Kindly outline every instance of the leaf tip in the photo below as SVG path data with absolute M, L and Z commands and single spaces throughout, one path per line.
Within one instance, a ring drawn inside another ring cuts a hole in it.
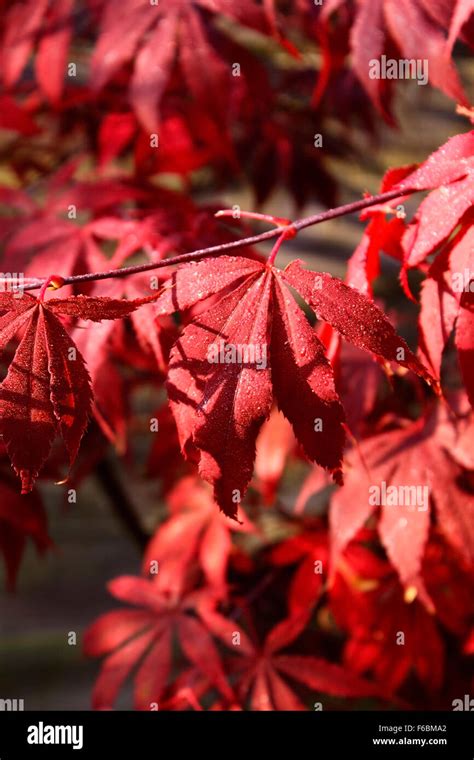
M 35 479 L 31 472 L 28 470 L 21 470 L 19 473 L 19 478 L 20 476 L 22 486 L 21 491 L 21 495 L 26 495 L 30 494 L 33 490 Z
M 342 486 L 344 485 L 344 478 L 342 468 L 341 469 L 340 467 L 333 470 L 331 470 L 331 475 L 334 481 L 337 485 Z

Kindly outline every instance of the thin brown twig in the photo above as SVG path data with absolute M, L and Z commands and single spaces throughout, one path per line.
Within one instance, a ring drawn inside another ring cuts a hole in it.
M 234 250 L 266 241 L 282 235 L 282 232 L 298 231 L 325 221 L 359 211 L 374 205 L 382 204 L 401 196 L 405 196 L 418 190 L 405 188 L 363 198 L 357 201 L 291 222 L 287 227 L 278 227 L 259 234 L 229 242 L 193 251 L 156 262 L 110 270 L 98 273 L 90 273 L 63 278 L 62 284 L 66 285 L 124 277 L 171 266 L 177 265 Z M 22 286 L 22 290 L 34 290 L 42 287 L 49 277 L 38 278 L 35 282 L 28 282 Z

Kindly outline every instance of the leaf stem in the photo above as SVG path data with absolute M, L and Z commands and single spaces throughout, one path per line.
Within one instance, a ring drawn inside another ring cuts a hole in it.
M 276 241 L 272 249 L 267 262 L 270 266 L 274 264 L 276 257 L 281 246 L 287 237 L 286 232 L 282 232 Z
M 207 257 L 239 249 L 246 246 L 253 245 L 281 236 L 284 229 L 285 239 L 294 236 L 298 231 L 334 218 L 354 213 L 371 206 L 385 203 L 401 196 L 405 196 L 418 190 L 407 188 L 388 191 L 384 193 L 363 198 L 357 201 L 297 220 L 283 228 L 280 226 L 262 233 L 230 242 L 196 250 L 156 262 L 110 270 L 98 273 L 90 273 L 62 278 L 62 284 L 65 285 L 125 277 L 132 275 L 177 265 Z M 23 290 L 34 290 L 43 287 L 49 278 L 38 278 L 36 282 L 23 284 Z
M 287 226 L 291 224 L 291 220 L 286 218 L 276 217 L 272 215 L 249 211 L 243 211 L 239 209 L 238 214 L 232 209 L 223 209 L 216 212 L 214 216 L 217 218 L 228 217 L 235 219 L 251 219 L 261 221 L 265 221 L 278 227 Z
M 56 275 L 52 275 L 45 279 L 43 283 L 38 297 L 40 302 L 43 302 L 47 289 L 56 290 L 62 287 L 65 283 L 64 279 L 60 276 Z

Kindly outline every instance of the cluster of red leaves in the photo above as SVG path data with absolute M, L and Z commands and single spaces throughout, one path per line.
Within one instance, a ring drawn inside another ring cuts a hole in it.
M 391 105 L 393 82 L 390 78 L 376 78 L 370 76 L 370 61 L 380 60 L 382 55 L 396 59 L 424 60 L 429 70 L 430 82 L 455 100 L 467 105 L 468 101 L 451 58 L 455 41 L 459 38 L 472 47 L 474 24 L 472 4 L 463 0 L 448 0 L 442 3 L 432 3 L 426 0 L 370 0 L 354 3 L 350 0 L 334 0 L 324 11 L 329 16 L 334 9 L 343 6 L 355 6 L 355 17 L 350 32 L 350 47 L 353 57 L 354 70 L 373 102 L 385 118 L 392 120 Z
M 461 183 L 469 186 L 472 132 L 452 139 L 419 169 L 394 170 L 384 181 L 382 191 L 398 185 L 402 196 L 414 187 L 431 190 L 410 223 L 390 215 L 396 202 L 364 212 L 370 223 L 348 269 L 350 287 L 324 273 L 311 272 L 295 261 L 282 271 L 251 257 L 223 256 L 182 265 L 170 277 L 153 307 L 159 317 L 179 313 L 184 324 L 169 357 L 167 388 L 177 430 L 173 446 L 180 446 L 190 468 L 214 486 L 214 499 L 227 514 L 243 519 L 241 526 L 216 513 L 211 493 L 195 475 L 186 474 L 171 488 L 163 478 L 170 516 L 156 532 L 145 554 L 143 572 L 157 604 L 184 604 L 191 586 L 206 598 L 193 613 L 205 628 L 206 655 L 198 661 L 180 632 L 180 654 L 191 668 L 170 688 L 171 654 L 158 645 L 157 633 L 141 639 L 142 627 L 133 624 L 119 641 L 110 635 L 126 611 L 105 616 L 87 633 L 86 652 L 107 655 L 95 694 L 96 706 L 111 706 L 121 683 L 134 672 L 135 706 L 142 710 L 156 704 L 177 708 L 299 709 L 311 700 L 338 697 L 370 698 L 377 703 L 446 705 L 466 682 L 461 651 L 452 674 L 446 670 L 446 636 L 454 634 L 463 643 L 472 621 L 473 517 L 473 425 L 465 394 L 438 401 L 419 386 L 416 374 L 438 389 L 443 342 L 437 368 L 428 361 L 421 341 L 419 361 L 370 297 L 381 251 L 396 257 L 409 296 L 406 272 L 415 266 L 425 275 L 422 294 L 432 272 L 409 259 L 415 242 L 427 237 L 425 212 Z M 310 475 L 294 505 L 284 507 L 279 485 L 289 460 L 297 456 L 315 461 L 346 482 L 336 492 L 317 466 Z M 470 235 L 471 216 L 469 203 L 447 222 L 444 214 L 432 232 L 425 258 Z M 209 350 L 221 343 L 267 346 L 267 365 L 209 363 Z M 404 489 L 423 486 L 429 495 L 420 510 L 412 504 L 371 506 L 370 487 L 382 483 Z M 261 497 L 279 506 L 281 518 L 297 534 L 273 547 L 256 507 Z M 339 664 L 314 656 L 314 652 L 328 652 L 323 638 L 341 629 L 346 639 Z M 344 414 L 339 393 L 362 437 L 343 462 Z M 292 294 L 296 291 L 318 318 L 332 327 L 315 331 Z M 419 419 L 410 419 L 403 396 L 415 392 L 423 401 Z M 396 397 L 380 389 L 390 364 L 392 381 L 408 387 Z M 332 352 L 333 365 L 326 358 L 327 346 L 348 339 L 357 349 Z M 149 463 L 158 469 L 172 454 L 156 446 Z M 286 604 L 275 603 L 273 590 L 285 574 Z M 158 659 L 156 682 L 150 686 L 146 656 Z M 327 513 L 328 520 L 311 516 L 310 502 L 315 493 L 319 498 L 316 514 Z M 237 505 L 250 482 L 246 503 L 251 522 Z M 259 617 L 260 605 L 275 608 L 274 616 Z M 294 435 L 274 409 L 274 401 L 292 425 Z M 452 368 L 444 378 L 446 393 L 453 381 Z M 233 579 L 249 593 L 234 595 Z M 472 366 L 459 354 L 461 371 L 472 370 Z M 265 621 L 285 618 L 270 632 Z M 126 601 L 141 605 L 140 594 L 130 594 Z M 315 432 L 314 420 L 322 420 L 322 434 Z M 373 376 L 363 387 L 353 377 L 357 370 L 363 382 Z M 253 542 L 260 548 L 242 553 Z
M 0 112 L 0 126 L 19 133 L 5 153 L 16 172 L 45 166 L 44 138 L 50 129 L 58 130 L 65 143 L 81 138 L 81 150 L 99 154 L 100 168 L 132 151 L 137 177 L 170 172 L 186 177 L 201 167 L 211 168 L 219 182 L 231 171 L 249 179 L 260 203 L 280 184 L 286 184 L 300 206 L 312 196 L 332 204 L 336 187 L 325 164 L 326 156 L 346 152 L 351 139 L 348 123 L 358 121 L 371 133 L 374 129 L 374 108 L 393 121 L 390 104 L 394 81 L 369 77 L 369 61 L 384 55 L 429 61 L 429 83 L 467 106 L 461 82 L 450 59 L 455 42 L 472 45 L 473 16 L 470 1 L 454 0 L 433 4 L 424 0 L 329 0 L 320 6 L 306 0 L 291 3 L 250 0 L 236 4 L 223 0 L 168 0 L 165 6 L 145 0 L 127 0 L 118 15 L 113 0 L 15 0 L 2 9 L 0 80 L 4 89 Z M 316 76 L 305 55 L 318 44 L 322 62 Z M 324 146 L 314 150 L 315 127 L 324 131 Z M 67 153 L 61 141 L 46 146 L 49 154 Z M 37 134 L 37 150 L 24 151 L 25 136 L 30 141 Z M 159 133 L 159 151 L 149 141 Z M 334 116 L 340 124 L 334 130 Z
M 92 394 L 90 379 L 83 357 L 66 331 L 59 317 L 95 321 L 123 319 L 139 307 L 147 303 L 150 299 L 118 300 L 80 295 L 69 298 L 43 300 L 26 294 L 2 293 L 0 301 L 0 310 L 5 314 L 0 320 L 0 342 L 4 346 L 21 331 L 22 336 L 5 378 L 0 387 L 0 431 L 14 469 L 21 479 L 23 495 L 30 492 L 42 466 L 49 455 L 54 438 L 60 433 L 66 447 L 70 463 L 74 461 L 91 412 Z
M 345 698 L 360 706 L 447 707 L 470 688 L 474 613 L 474 448 L 473 200 L 474 132 L 454 136 L 420 166 L 387 171 L 380 192 L 398 190 L 398 198 L 363 211 L 366 229 L 349 262 L 346 282 L 294 260 L 283 271 L 249 248 L 149 273 L 61 287 L 56 297 L 0 292 L 0 346 L 4 361 L 0 394 L 1 473 L 0 544 L 11 589 L 29 538 L 41 553 L 52 547 L 37 477 L 79 485 L 96 471 L 111 442 L 131 475 L 143 478 L 143 451 L 153 496 L 148 522 L 158 521 L 144 552 L 141 576 L 115 579 L 109 586 L 113 597 L 132 606 L 107 613 L 85 632 L 85 653 L 105 657 L 94 693 L 94 707 L 111 709 L 126 681 L 133 679 L 136 709 L 300 709 L 338 706 Z M 369 61 L 384 56 L 428 59 L 431 83 L 466 106 L 464 91 L 451 59 L 454 43 L 472 44 L 473 4 L 464 0 L 328 0 L 324 4 L 217 0 L 127 0 L 119 10 L 113 0 L 17 0 L 0 5 L 2 31 L 0 114 L 0 162 L 8 168 L 0 189 L 1 270 L 30 278 L 98 273 L 230 241 L 234 235 L 191 197 L 195 188 L 228 187 L 229 174 L 251 184 L 258 204 L 284 185 L 300 207 L 310 196 L 331 203 L 336 190 L 323 158 L 350 147 L 345 125 L 355 116 L 372 132 L 375 111 L 392 121 L 393 81 L 369 77 Z M 406 298 L 418 304 L 418 334 L 403 339 L 373 292 L 382 253 L 397 261 Z M 371 487 L 427 490 L 420 505 L 370 501 Z M 410 221 L 395 212 L 413 191 L 428 192 Z M 255 348 L 257 359 L 222 361 L 228 346 Z M 315 124 L 324 125 L 324 151 L 314 149 Z M 322 63 L 316 75 L 307 62 L 317 43 Z M 20 496 L 8 459 L 22 484 Z

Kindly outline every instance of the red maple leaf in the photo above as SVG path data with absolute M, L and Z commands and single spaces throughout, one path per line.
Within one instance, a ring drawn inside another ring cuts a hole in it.
M 7 313 L 0 318 L 0 346 L 2 350 L 21 330 L 23 334 L 5 378 L 0 386 L 0 431 L 13 466 L 22 481 L 22 494 L 31 491 L 38 473 L 49 455 L 54 440 L 59 433 L 66 446 L 70 463 L 74 461 L 90 414 L 92 399 L 90 380 L 83 358 L 62 324 L 59 317 L 70 317 L 96 321 L 120 319 L 131 313 L 150 299 L 127 301 L 81 296 L 43 301 L 24 293 L 0 293 L 0 310 Z
M 186 455 L 199 456 L 200 475 L 214 485 L 215 499 L 223 511 L 233 518 L 252 475 L 257 435 L 272 406 L 273 393 L 281 410 L 289 420 L 307 456 L 328 469 L 338 478 L 344 441 L 343 410 L 335 390 L 332 370 L 321 343 L 291 293 L 290 287 L 295 288 L 320 318 L 330 323 L 349 341 L 390 361 L 397 361 L 430 381 L 429 374 L 394 330 L 385 316 L 369 299 L 328 274 L 307 271 L 295 260 L 284 272 L 248 258 L 221 256 L 218 260 L 208 259 L 179 268 L 157 302 L 157 315 L 186 310 L 207 298 L 219 294 L 220 299 L 188 324 L 171 352 L 168 383 L 170 403 L 176 420 L 182 448 Z M 241 358 L 233 355 L 241 350 Z
M 434 506 L 439 528 L 446 539 L 467 563 L 474 563 L 474 497 L 458 482 L 472 442 L 463 430 L 468 423 L 454 423 L 441 407 L 436 407 L 431 413 L 404 427 L 374 436 L 363 441 L 348 459 L 344 486 L 332 498 L 330 514 L 332 563 L 332 573 L 336 572 L 342 552 L 371 514 L 380 509 L 379 534 L 391 562 L 396 569 L 404 586 L 412 593 L 419 593 L 426 604 L 432 607 L 421 576 L 421 565 L 430 528 L 430 511 Z M 472 440 L 472 422 L 468 428 Z M 461 450 L 455 448 L 461 442 Z
M 404 598 L 403 590 L 390 565 L 376 556 L 367 548 L 357 543 L 350 547 L 341 563 L 330 593 L 330 606 L 337 623 L 349 636 L 344 648 L 343 659 L 345 666 L 360 675 L 370 674 L 389 691 L 396 692 L 406 680 L 413 670 L 428 690 L 440 689 L 444 673 L 444 645 L 434 617 L 416 600 Z
M 276 624 L 262 643 L 254 643 L 236 622 L 202 606 L 201 611 L 207 626 L 218 639 L 240 656 L 227 666 L 236 679 L 235 690 L 243 707 L 258 711 L 279 710 L 304 710 L 305 706 L 300 697 L 286 679 L 305 687 L 313 692 L 345 697 L 380 696 L 383 690 L 378 686 L 354 675 L 347 670 L 322 658 L 307 655 L 287 654 L 280 652 L 293 644 L 304 628 L 307 621 L 307 614 L 288 618 Z
M 2 266 L 6 272 L 22 272 L 29 276 L 42 276 L 46 272 L 61 272 L 63 277 L 94 271 L 99 272 L 111 267 L 101 248 L 100 243 L 119 240 L 112 265 L 120 266 L 125 258 L 144 247 L 163 246 L 163 253 L 167 251 L 165 240 L 167 236 L 162 225 L 160 213 L 151 214 L 145 211 L 137 212 L 137 218 L 122 218 L 120 206 L 139 200 L 144 207 L 147 194 L 144 189 L 116 181 L 84 182 L 71 182 L 76 166 L 74 161 L 64 166 L 46 183 L 45 194 L 40 203 L 35 203 L 28 197 L 12 198 L 12 191 L 1 188 L 0 200 L 7 207 L 14 201 L 19 214 L 6 230 L 7 241 L 2 257 Z M 169 193 L 160 193 L 160 202 L 164 205 L 168 196 L 177 214 L 179 203 L 174 193 Z M 80 225 L 76 219 L 87 215 L 88 220 Z M 66 210 L 69 218 L 63 218 Z
M 473 171 L 474 163 L 474 130 L 466 133 L 452 137 L 415 170 L 409 166 L 389 170 L 385 175 L 381 185 L 381 192 L 399 188 L 401 196 L 383 205 L 376 205 L 363 211 L 360 218 L 370 220 L 361 241 L 349 261 L 346 281 L 363 292 L 371 294 L 373 280 L 379 275 L 379 258 L 382 251 L 402 263 L 402 284 L 406 285 L 406 270 L 423 264 L 428 256 L 438 251 L 460 224 L 464 233 L 472 222 L 472 210 L 474 195 Z M 405 191 L 431 190 L 428 196 L 421 202 L 415 215 L 408 225 L 404 221 L 404 195 Z M 393 216 L 401 204 L 402 215 Z M 407 288 L 407 294 L 412 297 Z
M 176 59 L 178 59 L 187 86 L 195 98 L 220 121 L 226 112 L 228 91 L 230 84 L 230 66 L 221 59 L 212 42 L 212 36 L 208 28 L 207 17 L 219 14 L 250 26 L 262 28 L 263 13 L 252 0 L 247 0 L 238 4 L 224 0 L 173 0 L 166 5 L 145 3 L 140 0 L 127 0 L 122 9 L 122 13 L 118 14 L 113 0 L 109 0 L 106 4 L 101 22 L 99 39 L 92 58 L 92 84 L 98 90 L 129 60 L 135 59 L 134 70 L 130 87 L 130 99 L 139 120 L 147 132 L 155 132 L 158 124 L 158 107 L 165 91 Z
M 390 105 L 393 79 L 406 78 L 399 75 L 371 76 L 373 61 L 381 61 L 383 55 L 397 63 L 402 59 L 427 61 L 428 65 L 426 73 L 430 83 L 457 101 L 467 105 L 467 100 L 456 71 L 450 59 L 454 42 L 472 13 L 472 6 L 459 0 L 449 0 L 444 3 L 430 3 L 425 0 L 361 0 L 356 5 L 356 16 L 351 31 L 351 48 L 354 69 L 374 104 L 387 119 L 391 122 Z M 471 41 L 467 36 L 466 41 Z
M 468 214 L 474 203 L 474 129 L 466 133 L 457 135 L 449 140 L 429 157 L 416 171 L 398 183 L 397 187 L 416 189 L 433 189 L 421 203 L 414 218 L 403 236 L 402 245 L 404 252 L 404 263 L 406 267 L 416 267 L 445 242 L 460 222 L 469 222 Z
M 136 709 L 151 710 L 154 703 L 158 705 L 172 677 L 173 658 L 173 639 L 176 635 L 182 651 L 187 659 L 217 687 L 228 700 L 233 700 L 232 691 L 227 682 L 216 646 L 199 614 L 203 602 L 212 603 L 212 595 L 205 591 L 198 591 L 179 597 L 172 597 L 163 593 L 153 581 L 137 577 L 120 577 L 108 584 L 109 591 L 116 598 L 139 609 L 121 609 L 107 613 L 100 618 L 86 631 L 84 639 L 84 650 L 87 655 L 95 657 L 106 655 L 93 695 L 93 705 L 95 709 L 111 709 L 121 688 L 134 669 L 134 704 Z
M 72 33 L 73 21 L 74 0 L 27 0 L 23 2 L 13 2 L 5 18 L 5 28 L 2 44 L 1 66 L 3 80 L 6 87 L 12 87 L 18 80 L 27 63 L 34 48 L 36 47 L 35 70 L 38 83 L 44 94 L 53 102 L 57 102 L 61 97 L 66 70 L 67 53 Z
M 189 475 L 177 482 L 174 488 L 167 496 L 167 502 L 170 513 L 168 520 L 161 524 L 148 545 L 143 561 L 143 572 L 147 574 L 156 562 L 159 570 L 156 580 L 157 587 L 163 592 L 180 595 L 185 587 L 190 569 L 196 561 L 202 569 L 208 584 L 218 594 L 225 594 L 228 559 L 232 549 L 231 533 L 236 530 L 248 532 L 256 531 L 253 525 L 247 520 L 241 525 L 220 513 L 216 508 L 208 485 Z
M 143 131 L 134 112 L 107 113 L 102 120 L 99 132 L 99 162 L 103 166 L 132 146 L 137 173 L 144 176 L 167 172 L 187 177 L 193 172 L 202 167 L 210 164 L 217 167 L 223 164 L 236 170 L 236 165 L 231 142 L 207 112 L 200 108 L 198 103 L 190 102 L 175 109 L 171 103 L 164 102 L 161 114 L 159 133 L 159 151 L 151 144 L 149 131 Z
M 401 189 L 431 190 L 408 226 L 402 219 L 394 218 L 387 220 L 385 215 L 402 201 L 402 197 L 384 206 L 368 209 L 361 216 L 370 219 L 362 240 L 349 261 L 347 281 L 362 291 L 371 293 L 372 283 L 379 272 L 379 257 L 382 250 L 402 262 L 401 278 L 407 295 L 414 300 L 407 286 L 406 269 L 417 267 L 426 269 L 425 261 L 431 254 L 438 253 L 421 288 L 421 311 L 419 319 L 420 355 L 436 379 L 440 379 L 442 354 L 451 333 L 456 326 L 456 343 L 463 380 L 472 405 L 474 401 L 474 375 L 472 371 L 474 351 L 473 295 L 474 291 L 472 252 L 472 209 L 474 197 L 473 169 L 474 165 L 474 131 L 452 137 L 415 171 L 408 172 L 409 167 L 387 172 L 381 187 L 382 192 L 397 187 Z

